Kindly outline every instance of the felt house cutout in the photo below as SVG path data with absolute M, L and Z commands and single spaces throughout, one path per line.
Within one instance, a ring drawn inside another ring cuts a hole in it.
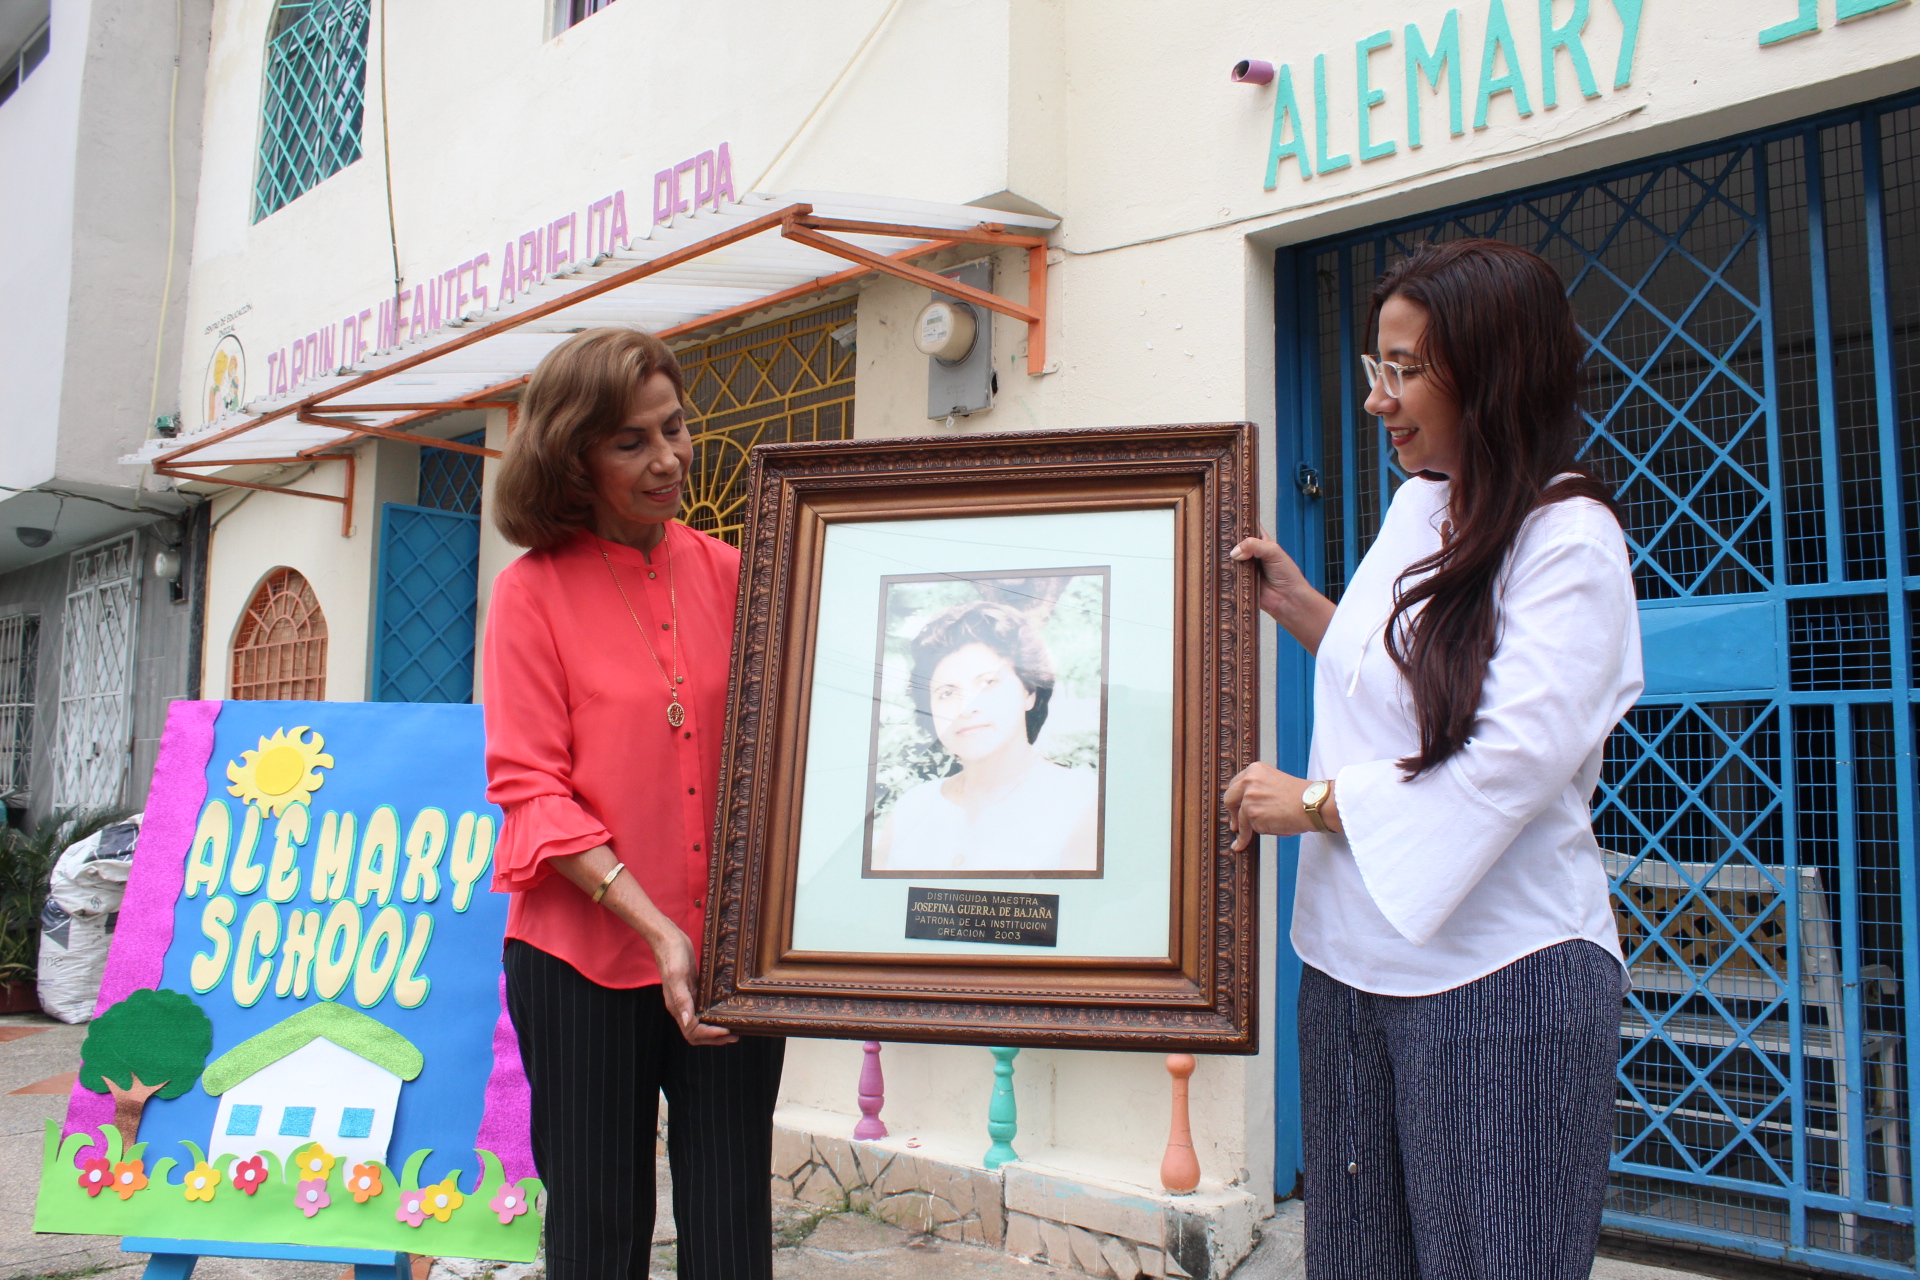
M 202 1088 L 221 1099 L 206 1149 L 209 1161 L 229 1152 L 243 1157 L 270 1150 L 283 1162 L 295 1151 L 317 1141 L 328 1151 L 351 1162 L 386 1159 L 402 1082 L 416 1078 L 425 1064 L 421 1052 L 404 1036 L 368 1016 L 335 1003 L 323 1001 L 236 1045 L 209 1065 L 202 1076 Z

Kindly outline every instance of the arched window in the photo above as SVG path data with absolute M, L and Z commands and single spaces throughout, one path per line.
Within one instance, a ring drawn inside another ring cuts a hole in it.
M 253 222 L 265 218 L 360 157 L 370 0 L 278 0 L 269 28 L 265 62 L 259 156 Z
M 233 700 L 324 700 L 328 627 L 310 584 L 297 570 L 284 568 L 271 571 L 256 593 L 240 625 L 234 644 L 230 696 Z

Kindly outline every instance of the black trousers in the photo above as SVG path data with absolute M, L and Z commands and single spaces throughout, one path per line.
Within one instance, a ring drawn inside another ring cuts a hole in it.
M 1472 983 L 1426 997 L 1390 997 L 1358 991 L 1309 966 L 1303 971 L 1299 1004 L 1299 1048 L 1302 1069 L 1306 1270 L 1309 1280 L 1586 1280 L 1592 1266 L 1608 1177 L 1621 995 L 1618 961 L 1589 941 L 1572 941 L 1544 948 Z
M 647 1280 L 655 1215 L 655 1140 L 661 1092 L 669 1104 L 668 1148 L 679 1275 L 684 1280 L 769 1280 L 771 1273 L 770 1136 L 786 1041 L 780 1038 L 746 1037 L 729 1046 L 689 1047 L 664 1005 L 660 986 L 616 990 L 595 984 L 565 962 L 515 938 L 504 952 L 508 1005 L 531 1089 L 532 1155 L 546 1191 L 546 1273 L 554 1280 Z

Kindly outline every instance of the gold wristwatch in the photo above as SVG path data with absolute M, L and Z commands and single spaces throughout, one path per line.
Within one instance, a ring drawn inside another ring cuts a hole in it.
M 1332 794 L 1333 784 L 1331 780 L 1322 780 L 1309 783 L 1302 795 L 1303 808 L 1310 822 L 1318 832 L 1329 834 L 1330 830 L 1322 811 L 1323 807 Z

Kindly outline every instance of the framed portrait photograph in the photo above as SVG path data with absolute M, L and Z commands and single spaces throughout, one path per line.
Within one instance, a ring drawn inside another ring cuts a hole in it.
M 951 1042 L 1244 1052 L 1255 1051 L 1257 858 L 1234 851 L 1219 792 L 1257 754 L 1258 636 L 1254 573 L 1227 553 L 1255 528 L 1252 429 L 1240 423 L 777 445 L 754 451 L 717 845 L 701 977 L 703 1018 L 739 1031 Z
M 1102 825 L 1111 565 L 1095 565 L 1000 573 L 922 573 L 882 575 L 868 761 L 871 801 L 865 817 L 864 876 L 917 878 L 1098 878 L 1102 873 Z

